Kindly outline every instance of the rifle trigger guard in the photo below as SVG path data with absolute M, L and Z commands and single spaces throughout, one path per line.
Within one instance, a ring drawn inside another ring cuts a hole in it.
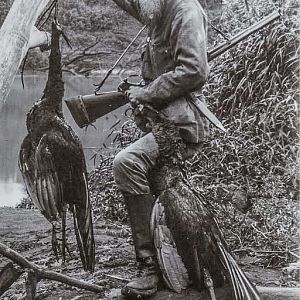
M 124 79 L 123 80 L 118 87 L 118 91 L 124 93 L 132 86 L 142 87 L 146 85 L 143 79 L 138 75 L 130 75 Z M 131 78 L 133 78 L 136 77 L 140 78 L 140 81 L 136 82 L 134 81 L 130 81 Z

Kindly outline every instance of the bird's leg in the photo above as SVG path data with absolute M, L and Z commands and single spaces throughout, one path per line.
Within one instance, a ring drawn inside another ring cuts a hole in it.
M 193 247 L 193 253 L 195 264 L 198 282 L 200 287 L 203 278 L 205 287 L 206 287 L 210 295 L 210 299 L 213 300 L 217 300 L 216 297 L 214 289 L 213 282 L 212 278 L 209 272 L 200 262 L 199 255 L 198 257 L 197 247 Z
M 56 234 L 57 233 L 56 228 L 56 222 L 51 222 L 52 226 L 52 238 L 51 242 L 52 246 L 52 249 L 55 255 L 57 262 L 59 259 L 59 246 Z
M 70 228 L 67 227 L 66 222 L 66 216 L 68 208 L 68 207 L 66 204 L 63 208 L 62 223 L 62 243 L 67 251 L 67 252 L 72 260 L 73 256 L 70 250 L 67 240 L 67 233 L 71 231 Z M 65 253 L 65 250 L 64 251 Z
M 217 300 L 216 297 L 212 278 L 209 272 L 206 268 L 203 268 L 204 280 L 205 287 L 206 287 L 209 292 L 211 300 Z
M 62 259 L 64 265 L 66 258 L 65 251 L 67 247 L 66 246 L 66 216 L 67 208 L 64 204 L 63 208 L 62 219 L 62 250 Z
M 65 246 L 68 253 L 71 259 L 73 259 L 73 256 L 70 250 L 69 246 L 67 242 L 67 240 L 66 238 L 66 242 Z

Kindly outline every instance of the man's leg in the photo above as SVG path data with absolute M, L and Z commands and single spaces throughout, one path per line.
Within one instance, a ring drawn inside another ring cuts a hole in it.
M 149 172 L 155 165 L 159 153 L 158 146 L 155 141 L 152 133 L 149 133 L 119 153 L 114 160 L 114 177 L 118 188 L 123 194 L 128 212 L 131 225 L 132 233 L 135 249 L 137 259 L 146 272 L 144 277 L 134 280 L 127 284 L 122 290 L 123 295 L 135 297 L 138 295 L 146 296 L 150 296 L 157 291 L 158 278 L 154 247 L 150 230 L 150 221 L 152 209 L 155 199 L 151 193 L 147 176 Z
M 148 172 L 155 166 L 157 158 L 159 154 L 158 146 L 156 142 L 152 133 L 149 133 L 144 136 L 129 146 L 118 153 L 115 158 L 113 168 L 115 181 L 118 188 L 123 194 L 132 194 L 136 195 L 141 194 L 146 194 L 150 193 L 150 189 L 149 184 L 147 177 Z

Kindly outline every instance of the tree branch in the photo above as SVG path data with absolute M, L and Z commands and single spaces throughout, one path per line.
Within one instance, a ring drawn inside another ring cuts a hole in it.
M 31 262 L 12 249 L 8 247 L 2 243 L 0 243 L 0 254 L 8 258 L 13 261 L 24 269 L 24 271 L 31 273 L 31 278 L 33 273 L 38 280 L 45 279 L 56 281 L 72 286 L 87 290 L 98 293 L 103 292 L 103 287 L 85 282 L 56 272 L 44 270 L 35 264 Z

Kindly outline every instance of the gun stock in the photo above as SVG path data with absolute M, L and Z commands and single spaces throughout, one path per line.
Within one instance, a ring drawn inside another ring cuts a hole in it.
M 115 91 L 111 92 L 102 93 L 97 95 L 94 94 L 82 96 L 81 95 L 70 99 L 66 99 L 65 102 L 69 110 L 77 125 L 81 128 L 85 126 L 89 125 L 94 122 L 99 118 L 127 103 L 128 101 L 123 93 Z
M 126 98 L 123 93 L 114 91 L 116 92 L 110 92 L 94 95 L 96 94 L 81 96 L 65 100 L 66 103 L 75 121 L 80 128 L 89 125 L 101 117 L 121 106 L 122 106 L 128 102 Z M 208 60 L 210 61 L 219 56 L 228 50 L 232 48 L 241 41 L 245 39 L 250 35 L 256 32 L 266 26 L 280 17 L 279 11 L 275 11 L 269 15 L 243 31 L 233 37 L 228 41 L 216 47 L 208 52 Z

